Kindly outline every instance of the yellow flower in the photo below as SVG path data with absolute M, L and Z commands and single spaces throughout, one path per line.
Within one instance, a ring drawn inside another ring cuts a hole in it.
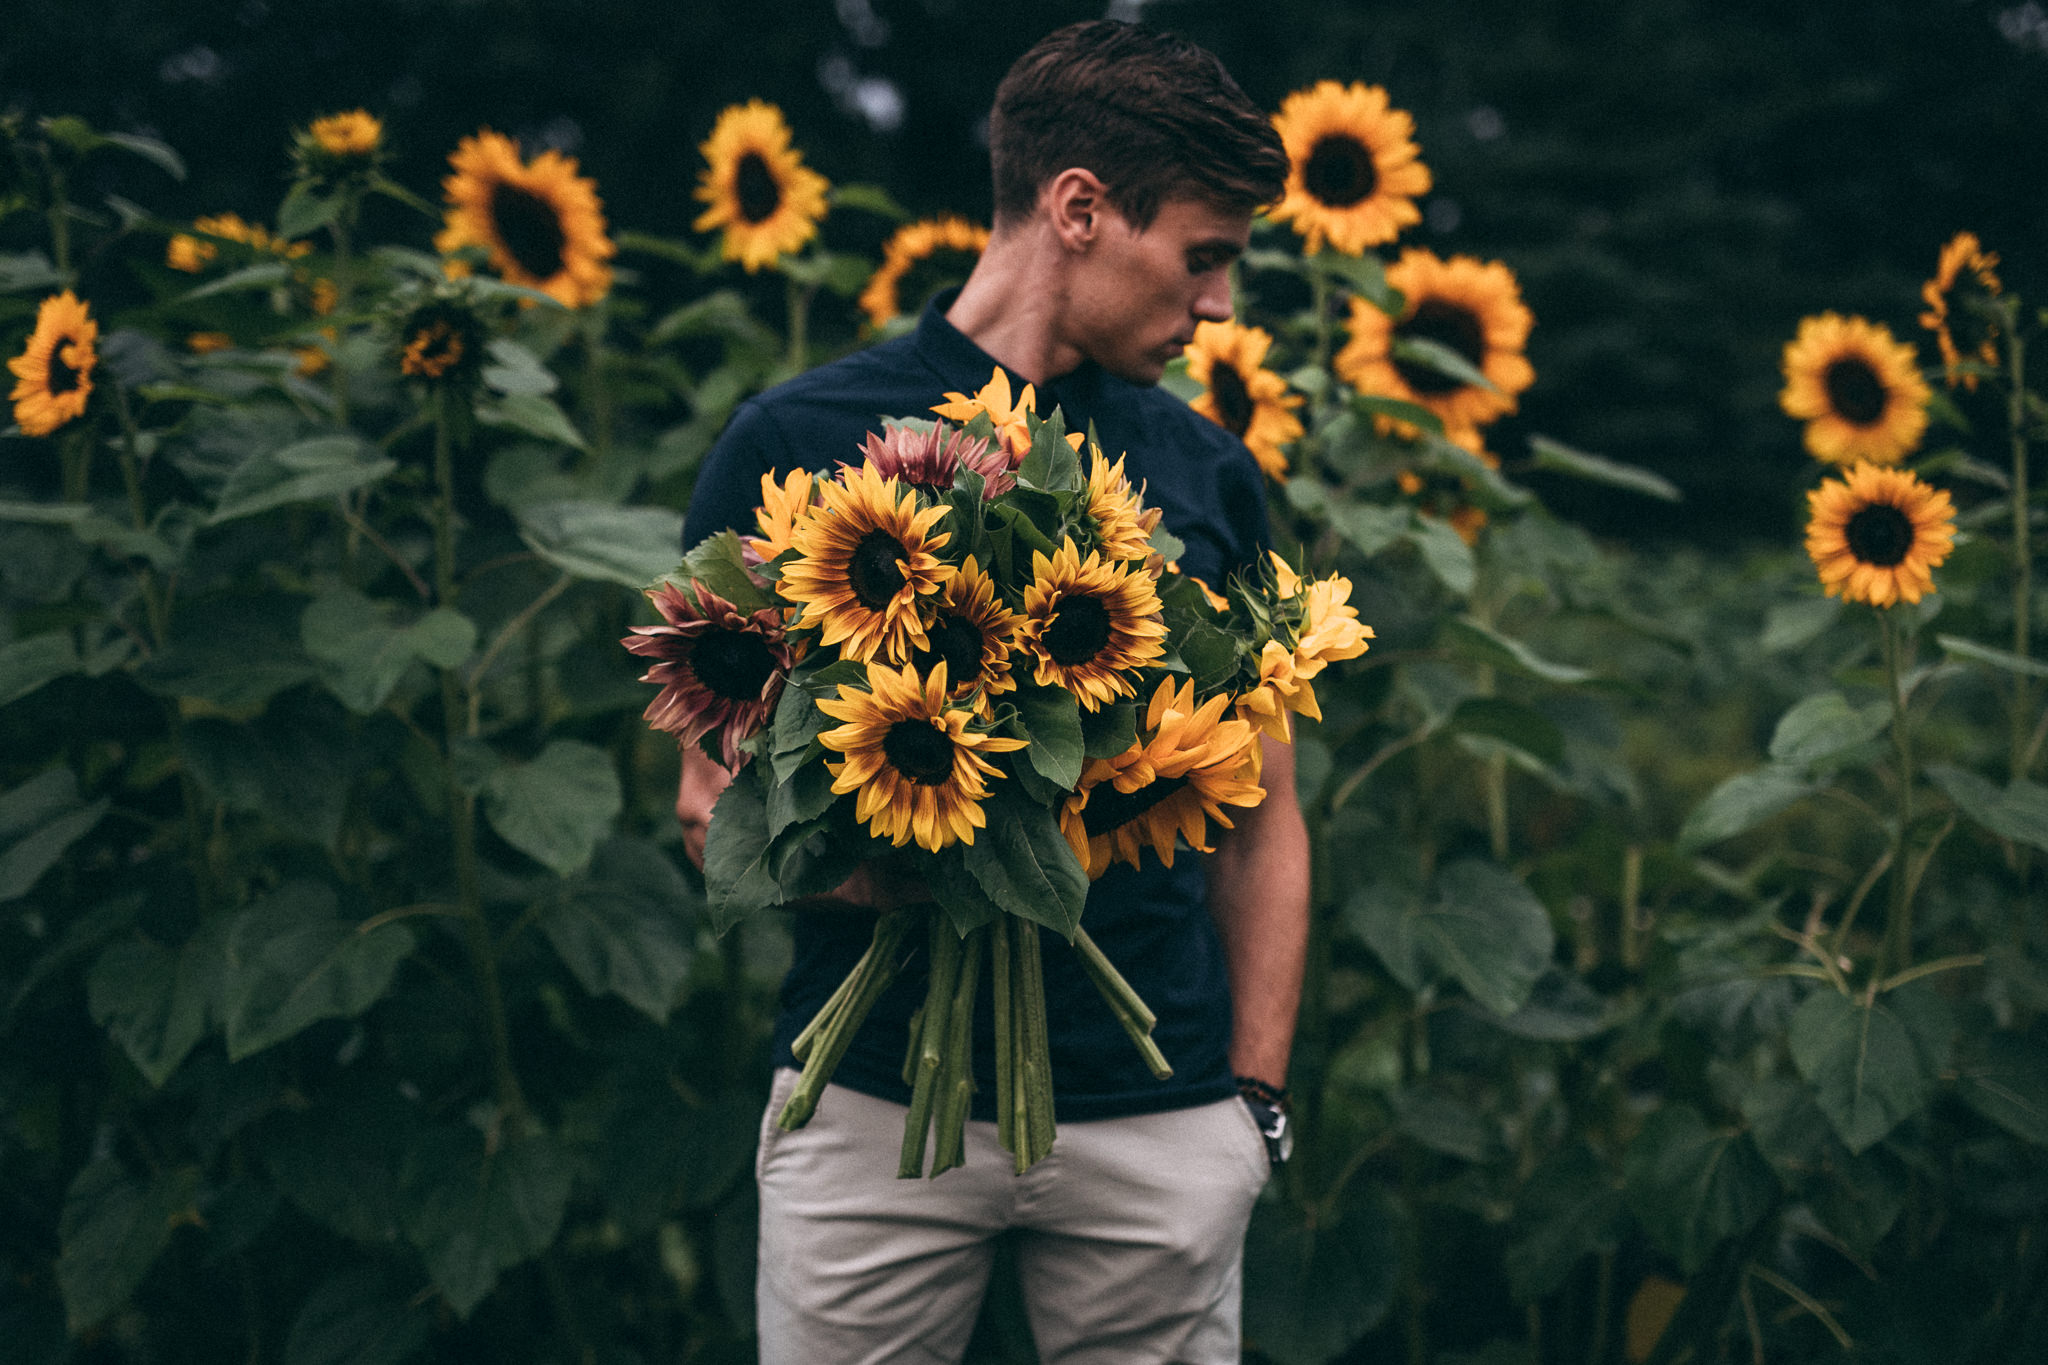
M 1289 392 L 1285 378 L 1263 366 L 1272 338 L 1264 329 L 1227 322 L 1201 321 L 1197 326 L 1187 354 L 1189 377 L 1204 386 L 1205 392 L 1191 403 L 1194 410 L 1242 438 L 1266 474 L 1277 481 L 1287 478 L 1288 461 L 1284 446 L 1302 436 L 1304 428 L 1292 410 L 1302 405 L 1303 397 Z
M 988 795 L 987 779 L 1003 776 L 984 756 L 1023 748 L 1027 742 L 972 730 L 973 712 L 948 705 L 947 669 L 943 661 L 922 679 L 913 666 L 898 671 L 876 662 L 867 668 L 871 692 L 842 683 L 836 699 L 819 699 L 818 710 L 845 724 L 819 734 L 821 745 L 847 756 L 840 762 L 827 761 L 835 793 L 857 793 L 856 817 L 897 848 L 913 841 L 932 853 L 958 842 L 973 844 L 976 830 L 987 825 L 980 803 Z
M 904 312 L 899 292 L 902 281 L 915 265 L 945 251 L 979 256 L 988 243 L 989 231 L 951 214 L 899 226 L 884 246 L 882 263 L 868 281 L 857 301 L 873 327 L 879 330 Z
M 1115 758 L 1089 760 L 1074 794 L 1060 807 L 1061 830 L 1091 878 L 1099 878 L 1117 860 L 1137 867 L 1148 845 L 1166 866 L 1173 866 L 1178 836 L 1198 851 L 1209 852 L 1208 821 L 1233 828 L 1223 806 L 1255 807 L 1266 795 L 1258 783 L 1258 737 L 1244 720 L 1221 717 L 1229 698 L 1220 694 L 1196 706 L 1192 680 L 1176 688 L 1171 679 L 1160 682 L 1145 713 L 1141 739 Z
M 1095 548 L 1108 561 L 1148 560 L 1152 553 L 1149 536 L 1162 520 L 1162 510 L 1146 508 L 1138 491 L 1133 490 L 1124 471 L 1124 457 L 1120 457 L 1112 464 L 1098 446 L 1094 449 L 1087 486 L 1086 513 L 1095 525 Z
M 186 339 L 186 348 L 195 354 L 202 355 L 210 354 L 230 349 L 234 346 L 233 338 L 225 332 L 196 332 L 188 335 Z
M 291 241 L 275 236 L 259 224 L 249 224 L 233 212 L 196 218 L 193 225 L 196 232 L 246 245 L 256 250 L 290 259 L 297 259 L 308 255 L 312 249 L 310 242 Z M 203 262 L 213 260 L 218 249 L 207 249 L 201 253 Z M 207 248 L 213 244 L 201 244 Z
M 722 253 L 725 260 L 739 261 L 750 274 L 801 248 L 814 237 L 827 209 L 828 179 L 803 164 L 802 154 L 790 146 L 791 133 L 778 107 L 754 98 L 721 111 L 709 138 L 699 148 L 707 163 L 694 196 L 708 206 L 693 224 L 697 232 L 723 228 Z
M 1827 595 L 1886 608 L 1899 601 L 1912 604 L 1934 590 L 1931 571 L 1943 562 L 1954 545 L 1954 509 L 1948 494 L 1924 483 L 1910 471 L 1860 463 L 1848 469 L 1843 479 L 1828 479 L 1808 494 L 1811 513 L 1805 543 Z
M 582 307 L 604 298 L 613 281 L 609 261 L 615 254 L 593 180 L 577 175 L 577 161 L 549 149 L 525 162 L 511 139 L 486 129 L 461 140 L 449 161 L 455 172 L 444 179 L 445 224 L 433 244 L 444 255 L 472 246 L 485 249 L 490 267 L 508 281 L 544 292 L 568 308 Z
M 383 129 L 381 120 L 359 108 L 354 110 L 314 119 L 309 128 L 310 137 L 329 155 L 336 158 L 366 158 L 380 147 Z
M 1083 559 L 1070 538 L 1050 560 L 1041 552 L 1033 553 L 1033 581 L 1025 588 L 1019 644 L 1035 663 L 1035 682 L 1073 693 L 1083 709 L 1092 712 L 1122 696 L 1136 695 L 1132 674 L 1163 655 L 1166 630 L 1151 576 L 1139 568 L 1126 568 L 1091 551 Z
M 948 699 L 957 702 L 978 694 L 974 708 L 985 717 L 992 709 L 990 697 L 1016 688 L 1010 672 L 1019 618 L 996 598 L 994 582 L 971 554 L 939 594 L 926 625 L 928 646 L 913 655 L 912 664 L 921 677 L 942 666 L 952 681 Z
M 1402 292 L 1405 302 L 1399 317 L 1391 317 L 1363 299 L 1350 300 L 1350 340 L 1333 362 L 1338 375 L 1360 392 L 1414 402 L 1436 414 L 1444 424 L 1448 440 L 1479 450 L 1478 427 L 1516 409 L 1518 395 L 1532 385 L 1535 375 L 1523 352 L 1534 319 L 1521 299 L 1514 275 L 1502 264 L 1457 255 L 1446 261 L 1423 249 L 1410 247 L 1386 273 L 1388 283 Z M 1470 384 L 1396 355 L 1397 341 L 1428 340 L 1450 349 L 1480 371 L 1493 388 Z
M 1920 375 L 1911 345 L 1897 341 L 1883 324 L 1828 312 L 1802 320 L 1797 336 L 1784 348 L 1781 406 L 1788 415 L 1805 422 L 1804 445 L 1814 458 L 1833 464 L 1869 463 L 1894 465 L 1917 446 L 1927 426 L 1926 404 L 1931 392 Z
M 1950 300 L 1965 269 L 1969 272 L 1977 289 L 1992 299 L 1999 296 L 2003 288 L 1996 272 L 1999 256 L 1984 252 L 1976 235 L 1962 231 L 1941 248 L 1935 277 L 1924 283 L 1921 292 L 1927 308 L 1918 318 L 1923 327 L 1934 332 L 1943 361 L 1946 384 L 1952 389 L 1959 385 L 1974 393 L 1978 384 L 1978 374 L 1962 371 L 1963 356 L 1951 326 Z M 1987 320 L 1972 319 L 1977 333 L 1970 359 L 1989 367 L 1997 366 L 1996 327 Z
M 917 495 L 865 465 L 843 467 L 838 479 L 819 483 L 819 506 L 795 522 L 791 540 L 796 556 L 783 565 L 781 595 L 804 609 L 799 626 L 820 628 L 822 645 L 842 644 L 845 657 L 865 662 L 874 659 L 899 665 L 930 645 L 923 618 L 926 599 L 938 593 L 957 572 L 933 553 L 949 541 L 949 533 L 932 529 L 949 514 L 945 504 L 919 511 Z
M 312 283 L 309 290 L 309 305 L 315 315 L 324 317 L 332 314 L 339 301 L 339 288 L 332 279 L 316 278 Z
M 949 390 L 944 396 L 947 401 L 930 408 L 933 413 L 962 425 L 985 413 L 993 425 L 998 438 L 1009 453 L 1013 467 L 1023 461 L 1031 450 L 1031 437 L 1026 415 L 1035 413 L 1036 396 L 1034 386 L 1027 382 L 1013 404 L 1010 377 L 1001 367 L 993 369 L 991 381 L 972 396 Z M 1068 438 L 1078 448 L 1082 438 L 1077 432 Z
M 743 558 L 750 564 L 766 563 L 792 547 L 795 525 L 809 513 L 813 503 L 815 476 L 807 469 L 800 468 L 790 471 L 779 483 L 772 472 L 762 474 L 760 482 L 762 500 L 755 517 L 760 536 L 741 536 Z
M 1283 621 L 1293 621 L 1291 646 L 1280 638 L 1268 639 L 1261 649 L 1258 681 L 1237 699 L 1238 713 L 1256 727 L 1282 741 L 1290 739 L 1289 712 L 1320 720 L 1321 714 L 1312 683 L 1330 663 L 1364 654 L 1375 632 L 1358 620 L 1356 608 L 1348 604 L 1352 583 L 1337 574 L 1321 580 L 1303 580 L 1276 554 L 1270 554 Z
M 1290 94 L 1273 120 L 1291 160 L 1285 196 L 1271 216 L 1278 221 L 1291 221 L 1311 254 L 1326 242 L 1340 252 L 1357 256 L 1372 246 L 1393 241 L 1403 229 L 1421 221 L 1415 200 L 1431 189 L 1431 176 L 1413 140 L 1414 122 L 1407 112 L 1390 108 L 1386 91 L 1381 87 L 1324 80 L 1307 90 Z
M 97 363 L 96 345 L 98 325 L 91 317 L 87 305 L 67 290 L 43 300 L 38 309 L 36 324 L 22 354 L 8 360 L 8 368 L 18 379 L 10 394 L 16 422 L 27 436 L 45 436 L 83 413 L 93 388 L 91 375 Z
M 200 240 L 188 234 L 178 233 L 169 238 L 166 255 L 166 264 L 171 268 L 188 273 L 198 273 L 218 255 L 218 248 L 214 243 Z
M 295 373 L 305 377 L 313 377 L 327 370 L 331 366 L 332 360 L 327 350 L 319 345 L 292 348 L 292 352 L 295 362 Z

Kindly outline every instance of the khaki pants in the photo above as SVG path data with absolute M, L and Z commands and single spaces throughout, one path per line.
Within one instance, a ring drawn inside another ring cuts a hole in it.
M 959 1362 L 990 1275 L 996 1234 L 1014 1227 L 1020 1281 L 1041 1360 L 1064 1365 L 1208 1365 L 1240 1359 L 1239 1318 L 1243 1241 L 1252 1206 L 1270 1171 L 1263 1142 L 1245 1105 L 1235 1098 L 1193 1108 L 1101 1121 L 1061 1123 L 1053 1153 L 1019 1177 L 991 1122 L 967 1124 L 965 1165 L 934 1179 L 896 1179 L 905 1107 L 830 1085 L 808 1126 L 783 1133 L 774 1122 L 797 1074 L 781 1069 L 764 1118 L 756 1165 L 761 1198 L 757 1300 L 761 1365 L 859 1365 L 866 1362 Z

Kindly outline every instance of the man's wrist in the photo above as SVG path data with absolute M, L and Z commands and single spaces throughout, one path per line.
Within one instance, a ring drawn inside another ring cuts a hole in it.
M 1294 1138 L 1291 1116 L 1287 1108 L 1287 1093 L 1284 1086 L 1276 1086 L 1254 1077 L 1240 1075 L 1235 1078 L 1242 1102 L 1247 1106 L 1265 1143 L 1270 1164 L 1276 1168 L 1286 1162 L 1292 1154 Z

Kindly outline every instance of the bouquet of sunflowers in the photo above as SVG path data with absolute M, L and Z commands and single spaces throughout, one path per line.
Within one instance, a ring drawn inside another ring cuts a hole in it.
M 763 477 L 756 536 L 722 532 L 701 543 L 647 592 L 666 624 L 635 628 L 626 648 L 656 661 L 642 680 L 662 685 L 646 719 L 712 755 L 735 775 L 715 808 L 704 859 L 710 908 L 720 930 L 757 909 L 829 893 L 865 863 L 885 854 L 921 883 L 928 900 L 880 914 L 869 950 L 794 1044 L 803 1076 L 778 1121 L 800 1128 L 870 1009 L 918 945 L 928 952 L 929 991 L 909 1030 L 904 1076 L 913 1093 L 898 1174 L 919 1176 L 935 1129 L 934 1175 L 963 1162 L 975 996 L 986 961 L 992 987 L 999 1137 L 1021 1173 L 1050 1150 L 1054 1135 L 1039 931 L 1065 935 L 1155 1076 L 1172 1072 L 1150 1037 L 1154 1016 L 1080 924 L 1089 883 L 1118 859 L 1135 865 L 1148 847 L 1169 866 L 1182 845 L 1207 852 L 1210 827 L 1261 801 L 1259 735 L 1288 738 L 1290 712 L 1318 715 L 1312 681 L 1328 662 L 1361 654 L 1372 631 L 1357 621 L 1345 579 L 1305 580 L 1277 557 L 1216 590 L 1172 568 L 1181 547 L 1094 440 L 1067 432 L 1059 411 L 999 431 L 984 411 L 963 424 L 905 418 L 868 437 L 864 463 Z

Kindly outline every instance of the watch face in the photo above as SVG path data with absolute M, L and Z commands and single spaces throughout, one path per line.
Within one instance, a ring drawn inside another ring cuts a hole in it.
M 1294 1131 L 1285 1112 L 1276 1110 L 1271 1128 L 1266 1133 L 1269 1155 L 1276 1166 L 1290 1160 L 1294 1147 Z

